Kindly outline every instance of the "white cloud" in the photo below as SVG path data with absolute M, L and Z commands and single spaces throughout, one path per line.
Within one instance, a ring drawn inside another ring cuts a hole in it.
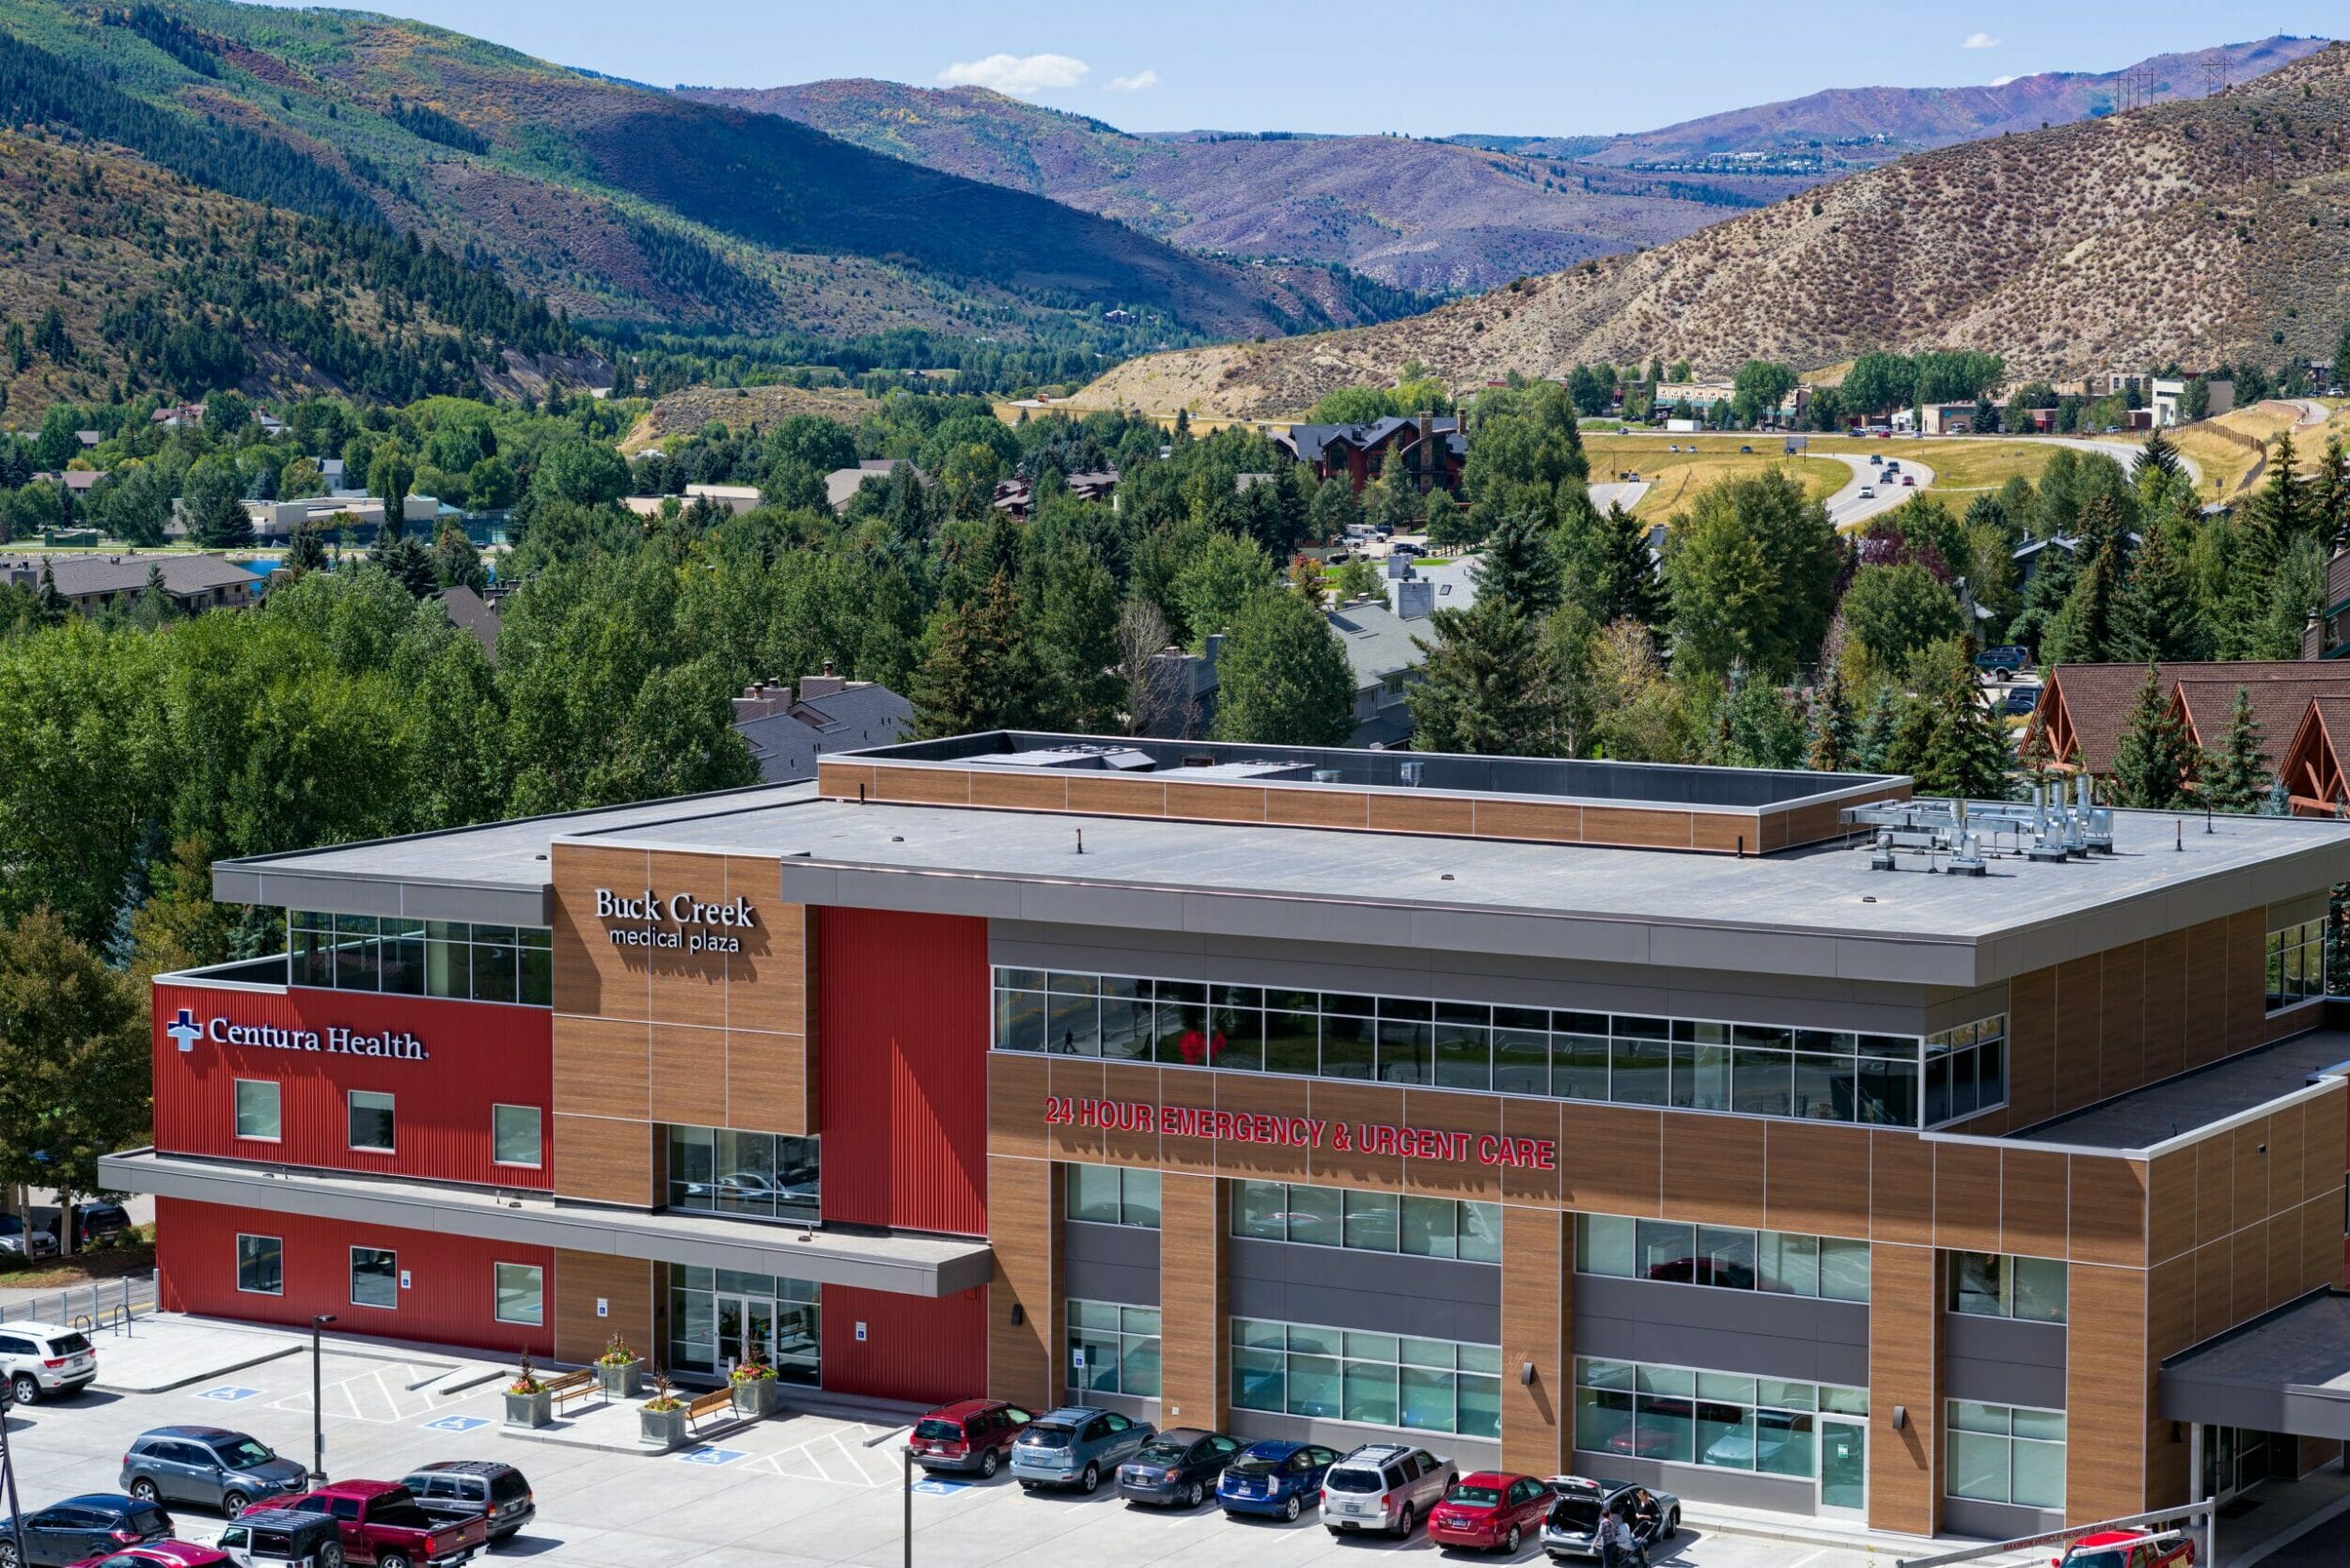
M 1146 69 L 1135 74 L 1113 78 L 1107 85 L 1108 90 L 1128 93 L 1143 92 L 1158 86 L 1158 79 L 1153 69 Z
M 1090 71 L 1088 63 L 1068 55 L 1048 53 L 1022 56 L 1000 53 L 975 61 L 952 63 L 938 74 L 941 81 L 951 86 L 972 85 L 1017 97 L 1032 96 L 1045 91 L 1074 86 Z
M 1962 47 L 1968 50 L 1986 50 L 1998 47 L 2000 41 L 1987 33 L 1979 31 L 1968 36 L 1963 42 Z
M 2014 75 L 2002 75 L 1993 78 L 1989 85 L 1995 87 L 2004 86 L 2020 78 Z

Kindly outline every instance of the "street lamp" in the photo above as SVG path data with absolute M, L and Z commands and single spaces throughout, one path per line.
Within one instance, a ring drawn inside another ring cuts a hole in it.
M 316 1314 L 311 1317 L 313 1388 L 313 1461 L 310 1472 L 312 1482 L 322 1484 L 327 1479 L 323 1465 L 322 1406 L 321 1371 L 321 1331 L 323 1326 L 337 1321 L 337 1314 Z
M 5 1480 L 6 1505 L 8 1512 L 16 1560 L 21 1563 L 30 1563 L 12 1459 L 8 1439 L 8 1410 L 13 1402 L 13 1385 L 0 1385 L 0 1478 Z

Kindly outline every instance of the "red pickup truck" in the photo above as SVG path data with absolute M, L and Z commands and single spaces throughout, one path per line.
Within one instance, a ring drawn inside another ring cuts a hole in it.
M 424 1513 L 405 1485 L 377 1481 L 351 1481 L 326 1485 L 309 1493 L 274 1499 L 258 1507 L 327 1514 L 337 1520 L 346 1563 L 373 1564 L 378 1568 L 436 1568 L 463 1561 L 487 1545 L 488 1525 L 482 1516 L 439 1521 Z

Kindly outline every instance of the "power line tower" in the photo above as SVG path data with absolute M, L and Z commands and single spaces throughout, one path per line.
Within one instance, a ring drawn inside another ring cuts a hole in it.
M 2215 96 L 2225 90 L 2228 85 L 2228 63 L 2225 55 L 2216 49 L 2205 54 L 2203 64 L 2203 96 Z

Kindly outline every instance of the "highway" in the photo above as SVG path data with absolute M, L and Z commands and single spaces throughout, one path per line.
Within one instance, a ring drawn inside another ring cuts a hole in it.
M 1841 462 L 1852 470 L 1855 478 L 1825 500 L 1829 520 L 1841 532 L 1853 529 L 1933 486 L 1934 470 L 1893 448 L 1882 453 L 1860 455 L 1814 449 L 1801 455 Z M 1916 477 L 1916 487 L 1903 485 L 1898 475 L 1888 482 L 1881 477 L 1879 465 L 1869 461 L 1872 455 L 1900 462 L 1903 474 Z M 1860 491 L 1873 485 L 1874 496 L 1862 497 Z

